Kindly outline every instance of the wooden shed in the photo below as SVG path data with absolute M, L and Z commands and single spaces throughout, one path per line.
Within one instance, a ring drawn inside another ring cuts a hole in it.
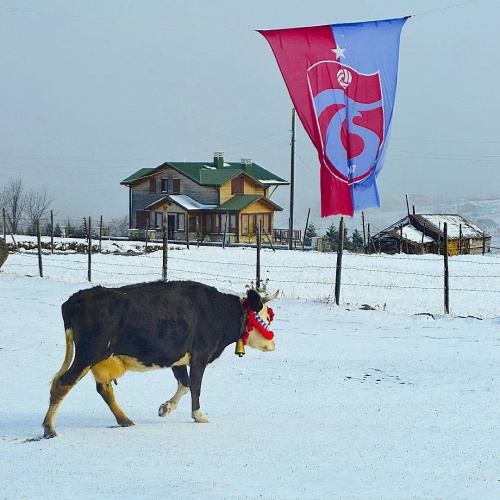
M 444 224 L 447 224 L 448 250 L 448 255 L 479 254 L 490 251 L 491 237 L 485 233 L 477 226 L 469 222 L 461 216 L 454 214 L 410 214 L 387 228 L 371 237 L 368 246 L 369 253 L 380 252 L 391 254 L 398 253 L 420 254 L 429 253 L 442 254 L 444 250 Z

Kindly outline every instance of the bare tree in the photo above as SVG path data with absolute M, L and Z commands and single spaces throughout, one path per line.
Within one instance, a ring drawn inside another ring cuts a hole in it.
M 36 229 L 36 224 L 42 220 L 47 214 L 49 208 L 55 198 L 49 194 L 46 188 L 40 191 L 30 190 L 26 196 L 26 211 L 28 223 L 34 232 Z
M 123 216 L 116 218 L 112 218 L 109 224 L 109 230 L 110 236 L 127 236 L 127 232 L 129 225 L 128 216 Z
M 20 177 L 15 179 L 10 179 L 6 186 L 2 189 L 0 201 L 0 206 L 6 210 L 7 219 L 13 233 L 17 233 L 19 224 L 21 220 L 26 201 L 23 181 Z

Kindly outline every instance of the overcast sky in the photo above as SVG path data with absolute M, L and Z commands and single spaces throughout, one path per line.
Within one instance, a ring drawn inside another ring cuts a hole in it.
M 466 0 L 260 0 L 241 2 L 231 0 L 175 2 L 164 0 L 87 0 L 83 1 L 51 0 L 4 0 L 0 8 L 0 188 L 11 178 L 23 177 L 27 187 L 46 187 L 54 195 L 56 218 L 116 217 L 128 214 L 128 189 L 118 183 L 141 167 L 154 167 L 166 161 L 212 161 L 214 151 L 223 151 L 228 162 L 246 157 L 289 180 L 290 158 L 291 102 L 267 41 L 256 30 L 393 18 L 414 15 L 402 29 L 399 75 L 391 140 L 379 183 L 383 209 L 371 209 L 368 216 L 376 219 L 381 211 L 399 201 L 404 212 L 406 194 L 425 193 L 455 198 L 500 196 L 500 36 L 498 30 L 499 0 L 478 0 L 454 7 Z M 298 122 L 296 150 L 296 226 L 302 226 L 309 206 L 316 226 L 327 227 L 335 218 L 319 218 L 319 166 L 314 148 Z M 289 188 L 279 187 L 272 198 L 285 209 L 276 226 L 286 227 L 289 213 Z

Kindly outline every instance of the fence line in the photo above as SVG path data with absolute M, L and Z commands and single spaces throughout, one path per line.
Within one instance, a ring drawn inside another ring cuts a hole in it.
M 356 267 L 344 264 L 342 269 L 348 271 L 352 270 L 356 271 L 392 274 L 398 275 L 401 272 L 388 269 Z M 247 267 L 255 267 L 255 263 L 248 263 L 221 261 L 211 261 L 210 264 L 217 264 L 226 267 L 230 266 Z M 287 269 L 304 270 L 304 266 L 265 264 L 265 270 L 282 269 Z M 468 275 L 452 274 L 453 278 L 500 278 L 500 275 Z M 168 259 L 181 262 L 207 264 L 207 260 L 187 259 L 175 256 Z M 308 265 L 306 270 L 332 271 L 334 266 L 320 266 Z M 124 267 L 137 268 L 137 264 L 115 263 L 106 263 L 106 267 Z M 441 278 L 444 274 L 423 273 L 412 271 L 412 276 L 423 276 L 437 278 Z M 17 255 L 30 256 L 36 256 L 35 252 L 24 252 Z M 477 265 L 482 265 L 486 263 L 472 261 L 459 261 Z M 57 267 L 70 270 L 73 268 L 64 267 L 60 265 L 50 264 L 51 267 Z M 158 266 L 141 266 L 153 270 L 157 270 Z M 115 272 L 100 271 L 105 274 L 120 274 Z M 66 254 L 56 254 L 44 253 L 45 256 L 52 255 L 68 255 Z M 441 260 L 437 261 L 426 261 L 432 263 L 441 264 Z M 489 263 L 490 266 L 498 263 Z M 135 257 L 140 257 L 143 255 L 138 255 Z M 104 256 L 109 254 L 100 254 Z M 372 256 L 366 256 L 368 259 Z M 314 284 L 319 282 L 310 282 Z
M 94 260 L 92 265 L 94 276 L 99 275 L 111 276 L 115 275 L 124 276 L 130 276 L 130 273 L 115 270 L 111 271 L 105 270 L 110 267 L 134 268 L 134 275 L 141 276 L 147 276 L 156 275 L 160 280 L 161 276 L 161 266 L 157 263 L 153 264 L 145 263 L 139 266 L 135 263 L 131 264 L 102 263 Z M 182 274 L 213 277 L 219 280 L 223 278 L 225 282 L 237 283 L 242 280 L 250 281 L 255 278 L 249 274 L 234 276 L 221 273 L 171 267 L 178 261 L 182 262 L 207 264 L 207 260 L 193 260 L 176 257 L 171 253 L 169 257 L 171 263 L 169 274 L 175 275 L 177 279 L 182 278 Z M 290 283 L 304 285 L 325 285 L 330 286 L 334 284 L 334 264 L 332 259 L 332 266 L 328 267 L 324 266 L 285 266 L 268 264 L 264 266 L 266 274 L 272 277 L 274 269 L 292 268 L 299 269 L 308 273 L 312 270 L 327 270 L 331 272 L 331 279 L 325 281 L 319 280 L 301 279 L 300 281 L 273 277 L 272 281 L 277 285 L 281 283 Z M 81 265 L 62 265 L 52 261 L 64 257 L 59 254 L 44 254 L 51 259 L 44 259 L 44 266 L 45 276 L 50 275 L 50 269 L 60 269 L 81 272 L 83 278 L 88 269 L 84 264 L 85 254 L 79 254 L 82 258 Z M 436 287 L 419 286 L 402 284 L 394 285 L 386 285 L 378 283 L 356 283 L 345 281 L 341 285 L 352 287 L 375 287 L 391 289 L 412 290 L 418 289 L 427 290 L 442 290 L 442 286 Z M 363 273 L 383 273 L 397 275 L 401 275 L 400 271 L 395 270 L 355 267 L 343 264 L 343 274 L 349 276 L 349 271 L 357 271 Z M 25 265 L 35 269 L 37 265 L 37 253 L 22 252 L 16 255 L 29 259 L 30 263 Z M 452 273 L 452 279 L 464 279 L 475 278 L 491 279 L 499 278 L 499 275 L 456 275 Z M 457 288 L 453 287 L 452 291 L 473 292 L 500 293 L 500 290 L 493 290 L 482 288 Z M 225 267 L 235 266 L 240 267 L 254 266 L 255 264 L 232 262 L 211 261 L 210 264 L 218 264 Z M 412 276 L 427 277 L 438 279 L 443 279 L 443 274 L 412 272 Z M 483 264 L 476 262 L 470 262 L 474 264 Z

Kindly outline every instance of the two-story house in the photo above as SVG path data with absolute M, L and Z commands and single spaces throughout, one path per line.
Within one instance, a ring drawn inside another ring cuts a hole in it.
M 129 213 L 130 229 L 143 234 L 146 229 L 156 229 L 158 237 L 162 233 L 164 212 L 168 214 L 168 239 L 186 240 L 189 232 L 189 238 L 214 241 L 221 241 L 224 233 L 230 241 L 245 243 L 255 242 L 257 228 L 260 222 L 265 235 L 272 240 L 275 212 L 284 210 L 270 199 L 270 189 L 290 183 L 248 159 L 237 162 L 225 163 L 223 153 L 215 152 L 213 162 L 166 162 L 155 168 L 142 168 L 120 183 L 129 187 Z

